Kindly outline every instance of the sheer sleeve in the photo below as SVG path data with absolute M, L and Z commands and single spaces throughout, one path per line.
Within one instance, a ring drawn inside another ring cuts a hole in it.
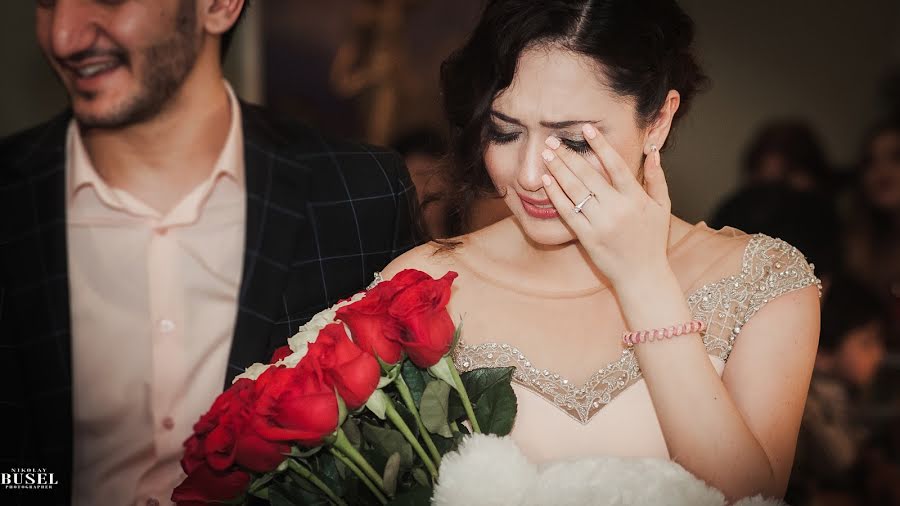
M 704 338 L 704 344 L 711 355 L 727 360 L 744 325 L 766 304 L 781 295 L 813 285 L 817 286 L 821 297 L 821 283 L 814 273 L 814 265 L 809 263 L 801 252 L 786 242 L 760 233 L 751 237 L 744 251 L 740 273 L 704 286 L 692 293 L 688 301 L 695 318 L 706 322 L 707 328 Z

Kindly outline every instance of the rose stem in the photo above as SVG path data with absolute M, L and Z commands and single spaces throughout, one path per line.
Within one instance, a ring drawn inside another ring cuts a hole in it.
M 371 466 L 366 460 L 350 443 L 342 429 L 338 428 L 337 436 L 333 446 L 357 465 L 377 486 L 384 493 L 384 485 L 381 477 Z
M 330 451 L 333 455 L 351 470 L 366 486 L 373 494 L 382 505 L 386 505 L 388 501 L 378 488 L 365 474 L 362 470 L 347 457 L 339 451 L 332 447 Z
M 425 427 L 410 391 L 401 374 L 398 376 L 395 381 L 402 400 L 406 406 L 412 413 L 416 421 L 420 433 L 423 437 L 425 444 L 434 460 L 435 465 L 439 467 L 441 460 L 441 454 L 437 449 L 428 431 Z
M 387 418 L 394 424 L 411 445 L 426 466 L 433 478 L 437 478 L 437 470 L 435 466 L 424 449 L 412 433 L 408 426 L 396 410 L 392 402 L 388 402 L 386 412 Z
M 469 419 L 474 433 L 482 433 L 476 418 L 469 398 L 460 376 L 450 356 L 449 355 L 442 358 L 448 363 L 451 374 L 455 383 L 464 408 Z
M 331 501 L 339 506 L 348 506 L 345 502 L 332 491 L 328 485 L 323 482 L 308 469 L 293 459 L 288 459 L 288 466 L 299 475 L 309 481 L 324 493 Z

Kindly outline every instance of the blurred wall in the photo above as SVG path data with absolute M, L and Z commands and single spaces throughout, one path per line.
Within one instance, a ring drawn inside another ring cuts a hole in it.
M 0 79 L 0 137 L 25 127 L 37 124 L 49 118 L 67 104 L 64 91 L 45 61 L 36 43 L 34 35 L 34 20 L 35 2 L 12 1 L 4 3 L 3 14 L 0 18 L 0 66 L 3 70 Z
M 819 134 L 832 161 L 842 166 L 853 163 L 862 133 L 877 113 L 876 98 L 879 82 L 890 65 L 900 62 L 900 3 L 895 0 L 867 0 L 863 2 L 759 0 L 752 2 L 692 0 L 680 0 L 697 25 L 699 54 L 712 82 L 712 88 L 695 102 L 693 110 L 679 130 L 675 147 L 664 158 L 676 213 L 692 222 L 707 218 L 717 202 L 736 187 L 742 150 L 757 128 L 771 118 L 796 117 L 807 119 Z

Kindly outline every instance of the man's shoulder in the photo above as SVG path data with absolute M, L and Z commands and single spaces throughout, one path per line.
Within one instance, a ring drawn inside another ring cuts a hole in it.
M 399 155 L 390 149 L 327 134 L 301 120 L 281 115 L 274 111 L 257 105 L 242 103 L 243 122 L 245 143 L 249 149 L 255 150 L 272 157 L 286 165 L 318 170 L 325 170 L 350 166 L 380 166 L 384 170 L 395 174 L 401 164 Z
M 28 169 L 50 158 L 64 156 L 65 142 L 65 134 L 71 115 L 66 111 L 45 122 L 7 136 L 0 138 L 0 179 L 5 180 L 16 178 L 28 173 Z

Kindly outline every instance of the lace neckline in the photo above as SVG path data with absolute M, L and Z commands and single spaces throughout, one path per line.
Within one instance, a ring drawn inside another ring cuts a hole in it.
M 744 252 L 741 272 L 707 284 L 689 293 L 686 297 L 694 318 L 704 321 L 708 328 L 701 335 L 708 354 L 726 362 L 743 324 L 765 304 L 782 293 L 817 284 L 821 295 L 821 284 L 813 273 L 813 268 L 796 249 L 782 241 L 759 234 L 752 237 Z M 470 345 L 461 338 L 453 352 L 454 362 L 463 371 L 484 367 L 515 367 L 513 381 L 554 404 L 573 419 L 584 425 L 627 388 L 642 379 L 642 374 L 633 350 L 626 348 L 619 359 L 601 367 L 582 384 L 576 384 L 555 371 L 540 368 L 516 347 L 502 342 L 492 342 Z

